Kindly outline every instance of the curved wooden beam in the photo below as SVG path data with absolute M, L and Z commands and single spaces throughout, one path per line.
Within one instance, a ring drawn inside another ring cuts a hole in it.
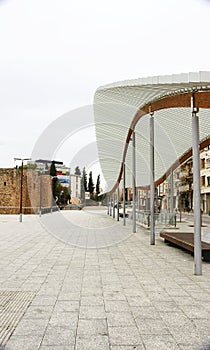
M 172 165 L 164 174 L 161 178 L 160 178 L 154 183 L 155 187 L 159 186 L 162 182 L 163 183 L 166 179 L 171 173 L 173 171 L 180 165 L 182 164 L 189 159 L 192 155 L 192 148 L 191 148 L 175 162 Z M 210 137 L 200 143 L 200 150 L 201 150 L 210 145 Z M 150 185 L 146 186 L 138 186 L 135 188 L 145 190 L 150 188 Z

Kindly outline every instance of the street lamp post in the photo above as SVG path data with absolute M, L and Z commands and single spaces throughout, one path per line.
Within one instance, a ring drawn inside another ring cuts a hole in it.
M 21 160 L 21 177 L 20 192 L 20 211 L 19 222 L 22 222 L 22 206 L 23 190 L 23 165 L 24 161 L 32 159 L 30 158 L 14 158 L 14 161 Z

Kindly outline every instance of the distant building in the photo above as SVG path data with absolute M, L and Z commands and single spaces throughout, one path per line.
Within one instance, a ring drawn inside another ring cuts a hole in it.
M 70 185 L 70 168 L 65 166 L 66 165 L 58 165 L 60 166 L 56 166 L 56 174 L 59 181 L 63 187 L 68 187 L 69 189 Z
M 81 197 L 81 176 L 79 175 L 74 174 L 70 174 L 70 185 L 71 197 L 71 201 L 75 198 L 80 199 Z
M 28 166 L 34 165 L 38 169 L 44 172 L 48 173 L 50 172 L 50 168 L 51 166 L 52 160 L 38 159 L 34 161 L 30 160 L 27 163 Z M 54 164 L 55 162 L 56 169 L 57 167 L 58 166 L 62 166 L 64 162 L 58 161 L 53 160 Z
M 155 189 L 155 211 L 171 211 L 177 209 L 188 212 L 193 211 L 193 162 L 192 157 L 178 167 L 174 171 L 172 175 L 169 175 L 167 179 Z M 201 205 L 201 209 L 204 214 L 210 215 L 210 146 L 200 151 L 200 185 Z M 138 189 L 137 192 L 137 207 L 139 210 L 148 211 L 150 210 L 150 190 Z M 171 176 L 173 176 L 173 180 L 172 182 Z M 173 188 L 171 187 L 173 182 Z M 173 208 L 171 207 L 173 202 Z M 121 199 L 122 201 L 122 194 Z
M 177 194 L 177 202 L 176 200 L 177 205 L 176 207 L 180 210 L 186 211 L 190 212 L 189 211 L 193 210 L 193 167 L 192 158 L 191 158 L 179 166 L 176 170 L 174 174 L 177 180 L 176 184 Z
M 62 161 L 57 161 L 53 160 L 54 163 L 56 168 L 56 174 L 58 179 L 62 186 L 63 187 L 70 187 L 70 168 L 65 166 Z M 52 162 L 52 160 L 38 159 L 34 161 L 28 161 L 27 165 L 31 166 L 32 165 L 36 166 L 36 169 L 40 170 L 41 172 L 46 174 L 50 174 L 50 169 Z
M 200 176 L 201 174 L 201 208 L 203 212 L 210 215 L 210 147 L 207 147 L 202 151 L 200 155 L 201 161 L 200 165 L 201 171 Z
M 174 171 L 173 180 L 174 184 L 173 193 L 174 203 L 174 207 L 184 211 L 193 211 L 193 161 L 191 156 L 186 162 L 182 164 Z M 204 214 L 210 214 L 210 146 L 209 146 L 200 151 L 200 183 L 201 205 L 201 209 Z M 166 201 L 170 201 L 171 192 L 170 185 L 170 181 L 169 179 L 164 183 L 168 183 L 166 187 L 164 195 Z M 169 203 L 166 206 L 167 210 L 169 207 Z

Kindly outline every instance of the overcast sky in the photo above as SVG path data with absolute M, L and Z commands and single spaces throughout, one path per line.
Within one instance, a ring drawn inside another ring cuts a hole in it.
M 9 167 L 14 165 L 13 157 L 30 157 L 35 143 L 44 130 L 55 120 L 63 114 L 76 108 L 92 104 L 94 93 L 98 86 L 120 80 L 133 79 L 146 76 L 187 72 L 191 71 L 210 70 L 210 31 L 209 27 L 210 19 L 210 2 L 206 0 L 132 0 L 128 1 L 120 0 L 74 0 L 0 0 L 0 110 L 1 126 L 0 149 L 1 153 L 0 162 L 0 167 Z M 79 149 L 94 138 L 94 132 L 92 127 L 80 136 Z M 66 163 L 70 161 L 68 152 L 61 153 L 61 148 L 57 155 Z

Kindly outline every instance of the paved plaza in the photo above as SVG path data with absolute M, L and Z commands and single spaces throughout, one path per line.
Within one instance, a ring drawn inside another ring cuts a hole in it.
M 118 222 L 106 214 L 106 210 L 63 211 L 59 213 L 47 214 L 41 218 L 34 216 L 24 216 L 22 224 L 18 222 L 18 216 L 0 215 L 1 254 L 0 267 L 0 333 L 1 349 L 10 350 L 148 350 L 210 350 L 210 263 L 203 262 L 203 276 L 194 276 L 193 257 L 182 250 L 166 245 L 157 233 L 155 246 L 150 246 L 148 230 L 137 226 L 137 233 L 132 235 L 132 225 L 128 223 L 123 228 L 122 220 Z M 61 214 L 64 219 L 62 223 Z

